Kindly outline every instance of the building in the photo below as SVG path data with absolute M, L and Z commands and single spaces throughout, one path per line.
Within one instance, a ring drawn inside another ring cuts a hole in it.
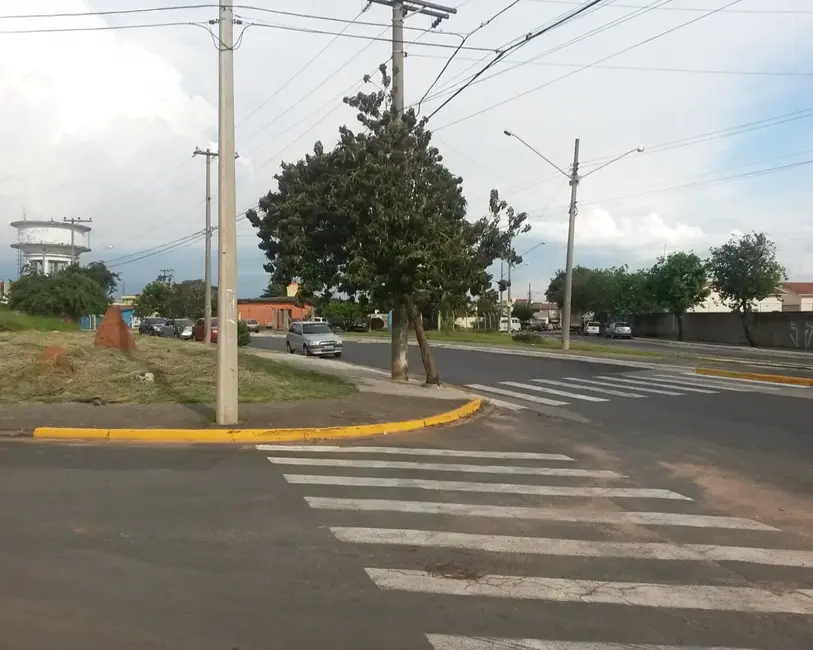
M 84 224 L 49 220 L 23 220 L 12 222 L 11 226 L 17 229 L 17 241 L 10 246 L 18 250 L 18 274 L 30 272 L 49 274 L 62 270 L 78 259 L 80 254 L 90 252 L 90 227 Z
M 309 318 L 313 308 L 309 305 L 300 305 L 295 297 L 284 296 L 278 297 L 243 299 L 238 299 L 238 319 L 243 320 L 257 320 L 261 326 L 271 329 L 286 331 L 293 320 L 303 320 Z
M 790 311 L 813 312 L 813 282 L 786 282 L 782 284 L 783 294 L 783 311 Z

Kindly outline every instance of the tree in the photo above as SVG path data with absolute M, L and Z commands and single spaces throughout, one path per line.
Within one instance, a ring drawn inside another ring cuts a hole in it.
M 98 283 L 104 288 L 107 295 L 110 296 L 116 291 L 121 277 L 119 273 L 115 273 L 109 270 L 104 262 L 98 261 L 89 263 L 87 266 L 83 267 L 76 265 L 68 267 L 86 274 L 90 278 Z
M 204 317 L 205 307 L 206 286 L 204 280 L 186 280 L 172 285 L 172 296 L 167 314 L 173 318 L 189 318 L 196 319 Z M 217 310 L 217 288 L 212 286 L 212 309 L 215 314 Z
M 746 339 L 751 346 L 756 347 L 750 328 L 749 317 L 755 303 L 765 298 L 778 295 L 781 282 L 787 279 L 785 268 L 776 260 L 776 248 L 774 242 L 769 239 L 765 233 L 752 232 L 739 238 L 733 237 L 725 244 L 717 248 L 712 248 L 708 268 L 712 287 L 729 307 L 739 316 Z
M 516 318 L 517 318 L 522 322 L 527 322 L 531 320 L 535 312 L 532 306 L 524 303 L 516 303 L 513 308 L 511 315 Z
M 173 302 L 175 298 L 175 292 L 172 285 L 160 280 L 156 280 L 146 285 L 136 299 L 134 304 L 135 310 L 135 315 L 141 317 L 149 317 L 157 314 L 166 317 L 170 317 L 173 309 Z
M 276 281 L 272 279 L 262 294 L 262 297 L 266 298 L 281 297 L 287 297 L 287 289 L 288 283 Z
M 476 296 L 489 287 L 491 279 L 486 270 L 495 259 L 510 256 L 510 240 L 523 229 L 526 215 L 511 213 L 504 228 L 499 214 L 468 222 L 460 178 L 448 171 L 438 150 L 431 145 L 431 135 L 412 109 L 399 118 L 392 109 L 386 66 L 381 66 L 382 88 L 369 94 L 361 93 L 344 101 L 356 110 L 363 129 L 357 133 L 343 126 L 335 149 L 326 152 L 319 141 L 311 154 L 296 163 L 284 163 L 277 177 L 278 189 L 259 200 L 261 217 L 251 210 L 246 216 L 255 227 L 269 262 L 264 266 L 275 282 L 288 282 L 296 276 L 304 299 L 319 291 L 352 296 L 366 295 L 372 303 L 385 302 L 393 309 L 392 346 L 392 378 L 408 380 L 407 353 L 408 322 L 414 328 L 429 384 L 440 382 L 423 326 L 421 308 L 440 302 L 438 296 Z
M 677 252 L 660 259 L 652 268 L 649 274 L 649 279 L 653 298 L 658 306 L 676 316 L 678 323 L 678 339 L 684 341 L 683 318 L 687 311 L 707 298 L 710 292 L 707 280 L 707 264 L 695 253 Z
M 109 305 L 108 297 L 103 287 L 85 274 L 69 268 L 47 276 L 40 274 L 26 275 L 13 282 L 9 304 L 10 309 L 33 315 L 51 316 L 78 321 L 82 316 L 103 314 Z

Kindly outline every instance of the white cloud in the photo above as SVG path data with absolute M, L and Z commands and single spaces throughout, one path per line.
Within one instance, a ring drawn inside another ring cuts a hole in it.
M 10 222 L 25 205 L 31 217 L 93 216 L 96 247 L 123 254 L 165 242 L 203 228 L 203 162 L 191 152 L 217 140 L 217 60 L 211 38 L 200 28 L 184 27 L 87 33 L 4 36 L 0 45 L 0 136 L 0 208 Z M 473 216 L 486 210 L 489 190 L 495 186 L 517 208 L 535 214 L 535 236 L 552 241 L 539 255 L 558 255 L 566 234 L 568 185 L 546 163 L 501 132 L 509 127 L 564 168 L 572 157 L 573 138 L 580 137 L 584 172 L 591 168 L 590 161 L 643 145 L 662 143 L 813 105 L 808 78 L 590 68 L 460 124 L 441 128 L 480 109 L 573 71 L 572 67 L 529 64 L 468 89 L 430 121 L 449 166 L 462 177 Z M 671 191 L 653 191 L 811 158 L 802 151 L 811 134 L 811 119 L 655 154 L 634 155 L 586 178 L 579 187 L 578 254 L 619 264 L 657 257 L 664 249 L 692 248 L 700 252 L 725 240 L 734 228 L 768 230 L 793 274 L 813 275 L 809 234 L 799 229 L 809 221 L 810 192 L 806 166 L 769 176 Z M 271 187 L 280 160 L 302 157 L 318 138 L 331 145 L 341 123 L 354 124 L 354 112 L 335 99 L 389 56 L 390 44 L 340 38 L 304 72 L 291 79 L 332 38 L 249 26 L 235 55 L 239 210 L 247 208 Z M 719 13 L 608 61 L 606 65 L 694 70 L 811 72 L 813 15 Z M 588 64 L 701 14 L 655 10 L 542 58 L 538 63 Z M 525 0 L 467 41 L 467 45 L 492 48 L 539 26 L 570 7 L 560 3 Z M 121 24 L 214 19 L 214 8 L 130 17 L 2 21 L 2 28 Z M 509 58 L 523 61 L 631 12 L 610 5 L 534 41 Z M 407 102 L 417 101 L 439 70 L 450 50 L 409 45 L 406 69 Z M 32 13 L 120 9 L 119 0 L 29 0 L 23 6 Z M 258 6 L 353 19 L 360 4 L 301 0 L 294 8 L 260 0 Z M 469 0 L 443 28 L 468 32 L 496 11 L 493 1 Z M 134 275 L 149 276 L 151 267 L 184 266 L 179 257 L 199 258 L 199 248 L 191 246 L 122 267 Z M 240 226 L 240 275 L 262 277 L 262 258 L 245 223 Z M 253 20 L 334 30 L 338 26 L 242 9 L 243 28 Z M 755 10 L 800 9 L 792 0 L 744 0 L 736 7 Z M 438 89 L 486 53 L 463 51 L 440 82 Z M 12 229 L 0 228 L 0 269 L 11 257 Z M 722 7 L 725 0 L 672 0 L 671 7 Z M 373 5 L 363 19 L 386 24 L 391 17 L 385 7 Z M 387 36 L 384 27 L 352 27 L 349 32 Z M 434 34 L 421 36 L 422 41 L 457 43 L 456 38 Z M 429 18 L 409 18 L 407 26 L 426 28 Z M 440 104 L 437 99 L 423 104 L 425 116 Z M 559 258 L 546 261 L 549 270 L 565 265 Z M 150 0 L 155 7 L 181 0 Z M 0 16 L 19 10 L 19 6 L 0 9 Z M 495 73 L 512 65 L 502 61 Z

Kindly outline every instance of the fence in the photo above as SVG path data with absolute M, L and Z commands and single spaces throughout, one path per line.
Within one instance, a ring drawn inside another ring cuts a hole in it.
M 764 312 L 751 314 L 747 316 L 751 334 L 757 347 L 769 347 L 813 351 L 813 312 Z M 748 345 L 739 316 L 735 313 L 722 312 L 718 313 L 686 313 L 683 318 L 684 341 Z M 635 321 L 634 333 L 638 336 L 678 340 L 678 323 L 675 315 L 659 313 L 638 317 Z

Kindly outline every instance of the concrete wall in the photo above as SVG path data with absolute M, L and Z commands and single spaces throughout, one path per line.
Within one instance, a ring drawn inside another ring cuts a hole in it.
M 797 312 L 767 312 L 765 313 L 752 313 L 749 318 L 752 336 L 757 346 L 806 350 L 813 351 L 813 313 Z M 692 313 L 684 315 L 684 340 L 702 342 L 748 345 L 738 314 L 730 313 Z M 676 317 L 670 314 L 652 314 L 636 319 L 634 330 L 636 336 L 678 340 L 678 326 Z

